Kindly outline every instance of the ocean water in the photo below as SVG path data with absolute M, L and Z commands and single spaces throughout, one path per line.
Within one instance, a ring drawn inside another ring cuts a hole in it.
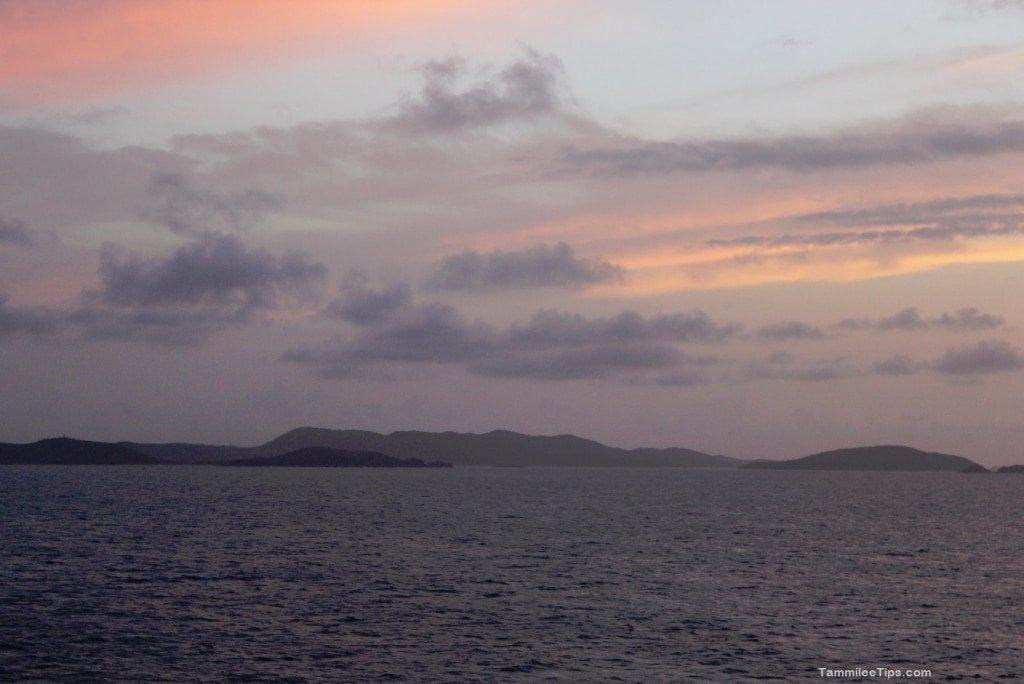
M 1024 678 L 1024 477 L 988 475 L 612 469 L 509 469 L 399 470 L 0 466 L 0 676 L 4 679 L 167 679 L 638 681 L 780 679 L 817 679 L 819 667 L 929 668 L 935 677 Z

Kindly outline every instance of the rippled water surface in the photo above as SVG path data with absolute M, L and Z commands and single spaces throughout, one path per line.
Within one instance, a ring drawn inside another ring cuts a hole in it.
M 195 467 L 116 467 L 0 466 L 0 673 L 4 678 L 207 679 L 239 678 L 461 680 L 629 680 L 813 678 L 819 667 L 929 667 L 938 678 L 978 675 L 987 678 L 1024 677 L 1024 476 L 990 475 L 583 469 L 328 470 Z

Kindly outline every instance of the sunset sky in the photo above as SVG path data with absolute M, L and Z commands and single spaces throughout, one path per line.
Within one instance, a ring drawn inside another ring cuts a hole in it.
M 255 444 L 301 424 L 340 428 L 576 433 L 618 446 L 681 446 L 745 458 L 788 458 L 842 446 L 895 443 L 961 454 L 991 466 L 1024 461 L 1024 2 L 1009 0 L 690 2 L 379 0 L 72 1 L 0 0 L 0 441 L 27 441 L 62 433 L 82 438 Z

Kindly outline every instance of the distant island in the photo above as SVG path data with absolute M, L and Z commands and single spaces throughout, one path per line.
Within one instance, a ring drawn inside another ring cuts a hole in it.
M 416 458 L 402 459 L 376 452 L 339 450 L 325 447 L 309 447 L 278 456 L 236 459 L 224 462 L 224 466 L 275 467 L 346 467 L 397 468 L 452 468 L 451 464 L 438 461 L 427 462 Z
M 553 467 L 736 468 L 770 470 L 879 471 L 899 472 L 1024 473 L 1024 465 L 1009 466 L 992 470 L 962 456 L 924 451 L 901 445 L 866 446 L 833 450 L 789 460 L 745 460 L 678 447 L 623 449 L 573 435 L 537 436 L 502 430 L 479 433 L 400 431 L 390 433 L 305 427 L 291 430 L 261 445 L 250 447 L 185 443 L 94 442 L 60 437 L 27 444 L 0 444 L 0 464 L 161 465 L 204 465 L 302 467 L 450 467 L 454 466 Z
M 130 448 L 167 462 L 201 464 L 278 456 L 309 447 L 323 447 L 351 451 L 374 452 L 402 459 L 440 460 L 458 466 L 491 466 L 514 467 L 538 466 L 581 467 L 668 467 L 735 468 L 746 461 L 679 447 L 622 449 L 573 435 L 537 436 L 502 430 L 480 433 L 405 431 L 385 433 L 357 430 L 339 430 L 305 427 L 289 431 L 260 446 L 248 447 L 177 443 L 169 444 L 121 443 Z
M 120 444 L 86 441 L 62 437 L 41 440 L 30 444 L 18 444 L 0 443 L 0 464 L 80 465 L 151 465 L 164 463 L 164 461 Z
M 883 445 L 840 449 L 823 452 L 791 460 L 781 461 L 756 461 L 745 464 L 744 468 L 755 469 L 788 470 L 870 471 L 933 471 L 956 472 L 988 472 L 986 468 L 964 457 L 934 452 L 927 452 L 905 446 L 895 445 Z

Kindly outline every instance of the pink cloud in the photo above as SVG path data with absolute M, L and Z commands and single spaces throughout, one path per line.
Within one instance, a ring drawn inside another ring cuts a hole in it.
M 238 67 L 263 58 L 296 58 L 351 42 L 356 36 L 431 22 L 466 4 L 464 0 L 394 0 L 384 3 L 371 0 L 225 0 L 165 2 L 158 0 L 67 2 L 16 0 L 0 6 L 4 37 L 0 49 L 0 94 L 14 102 L 32 104 L 63 102 L 170 83 Z

